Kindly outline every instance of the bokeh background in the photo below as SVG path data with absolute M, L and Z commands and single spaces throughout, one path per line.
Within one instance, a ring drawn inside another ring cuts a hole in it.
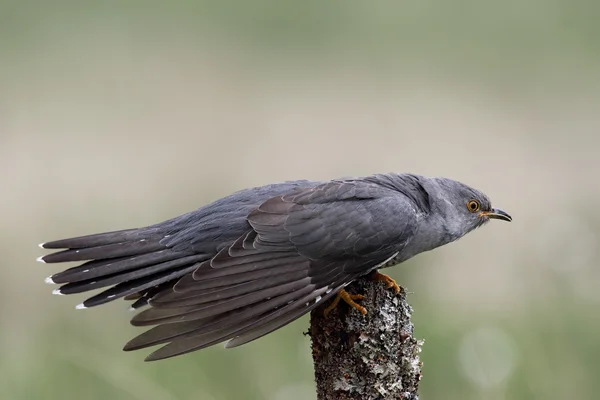
M 235 1 L 97 1 L 0 1 L 0 245 L 2 276 L 0 283 L 0 386 L 2 399 L 79 399 L 210 400 L 233 399 L 300 400 L 315 398 L 306 317 L 258 341 L 230 351 L 219 347 L 157 363 L 142 363 L 145 352 L 121 353 L 121 346 L 140 330 L 130 326 L 126 302 L 120 301 L 92 310 L 74 311 L 83 296 L 54 297 L 43 279 L 61 267 L 34 263 L 42 253 L 36 243 L 53 239 L 151 224 L 191 210 L 241 188 L 290 179 L 326 179 L 392 171 L 449 176 L 481 189 L 515 218 L 512 224 L 494 222 L 456 243 L 418 257 L 388 272 L 411 292 L 417 337 L 425 339 L 421 399 L 596 399 L 600 390 L 600 242 L 600 23 L 600 3 L 586 0 L 428 1 L 305 1 L 301 2 Z

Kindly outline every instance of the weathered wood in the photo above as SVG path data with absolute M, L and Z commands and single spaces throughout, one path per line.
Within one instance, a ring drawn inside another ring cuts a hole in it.
M 404 289 L 397 295 L 381 282 L 373 282 L 368 277 L 359 280 L 346 287 L 348 294 L 365 294 L 365 299 L 358 302 L 368 310 L 367 315 L 362 315 L 358 310 L 351 308 L 342 301 L 326 318 L 322 313 L 327 304 L 312 311 L 311 317 L 311 325 L 309 333 L 311 337 L 318 400 L 389 400 L 393 399 L 418 400 L 417 390 L 421 375 L 421 362 L 419 356 L 423 342 L 412 337 L 414 328 L 411 322 L 412 307 L 407 303 Z

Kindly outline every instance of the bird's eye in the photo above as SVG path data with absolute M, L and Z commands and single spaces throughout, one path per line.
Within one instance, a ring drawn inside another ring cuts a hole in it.
M 474 213 L 479 211 L 481 207 L 480 202 L 476 200 L 471 200 L 467 202 L 467 207 L 469 211 Z

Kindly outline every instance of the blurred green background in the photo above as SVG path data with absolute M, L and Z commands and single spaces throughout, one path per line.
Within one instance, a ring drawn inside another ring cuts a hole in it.
M 0 282 L 0 386 L 3 399 L 80 399 L 209 400 L 234 399 L 301 400 L 315 398 L 306 317 L 258 341 L 230 351 L 219 347 L 156 363 L 143 363 L 144 352 L 124 353 L 120 347 L 140 330 L 129 326 L 127 304 L 121 300 L 92 310 L 74 311 L 83 296 L 54 297 L 43 279 L 61 267 L 34 263 L 42 253 L 36 243 L 53 239 L 151 224 L 188 211 L 244 187 L 297 178 L 324 179 L 392 171 L 449 176 L 481 189 L 515 218 L 513 224 L 493 223 L 455 243 L 387 271 L 410 291 L 417 337 L 425 339 L 421 399 L 596 399 L 600 390 L 600 265 L 600 183 L 600 3 L 586 0 L 522 1 L 306 1 L 302 2 L 230 1 L 0 1 L 0 153 L 2 278 Z

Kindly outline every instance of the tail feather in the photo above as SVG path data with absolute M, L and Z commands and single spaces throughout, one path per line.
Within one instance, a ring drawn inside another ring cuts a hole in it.
M 59 284 L 70 282 L 78 282 L 120 273 L 163 262 L 172 260 L 181 257 L 180 253 L 173 252 L 169 250 L 161 250 L 137 256 L 114 258 L 90 261 L 75 267 L 57 273 L 51 276 L 52 281 Z
M 89 247 L 77 249 L 69 249 L 54 253 L 41 257 L 41 261 L 45 263 L 53 263 L 79 261 L 113 258 L 138 255 L 165 249 L 165 246 L 156 241 L 152 241 L 144 239 L 139 239 L 135 241 L 115 243 L 93 247 Z
M 177 279 L 169 281 L 163 283 L 139 292 L 130 295 L 124 296 L 124 300 L 135 300 L 130 307 L 131 310 L 136 310 L 144 306 L 148 305 L 149 301 L 157 295 L 164 292 L 171 292 L 174 284 L 176 283 Z
M 157 294 L 156 287 L 166 289 L 171 288 L 180 277 L 193 271 L 203 261 L 209 259 L 211 255 L 173 250 L 160 243 L 164 236 L 149 228 L 143 228 L 103 233 L 60 240 L 44 243 L 43 248 L 61 250 L 41 257 L 40 261 L 47 263 L 57 263 L 77 261 L 85 261 L 81 265 L 58 272 L 47 278 L 48 283 L 63 285 L 53 293 L 60 294 L 73 294 L 86 292 L 102 288 L 110 287 L 86 300 L 77 308 L 87 308 L 103 304 L 121 297 L 136 295 L 138 299 L 134 304 L 137 308 L 147 303 L 151 296 Z
M 60 294 L 71 294 L 80 293 L 104 287 L 118 284 L 124 282 L 134 281 L 138 279 L 159 273 L 165 271 L 169 271 L 179 267 L 193 265 L 198 262 L 203 261 L 206 257 L 203 255 L 191 255 L 193 256 L 182 257 L 174 259 L 161 263 L 146 265 L 136 269 L 126 271 L 123 273 L 118 273 L 102 275 L 98 278 L 93 278 L 85 280 L 72 280 L 68 283 L 59 288 Z M 54 282 L 59 283 L 53 276 Z
M 164 272 L 141 278 L 130 281 L 125 281 L 86 300 L 82 303 L 85 308 L 97 306 L 134 293 L 145 291 L 167 282 L 173 283 L 181 277 L 193 271 L 198 266 L 194 265 L 179 268 L 174 270 L 169 270 Z
M 76 237 L 42 243 L 40 246 L 45 249 L 76 249 L 102 246 L 110 244 L 133 241 L 141 239 L 141 231 L 138 229 L 129 229 L 123 230 L 96 234 Z

